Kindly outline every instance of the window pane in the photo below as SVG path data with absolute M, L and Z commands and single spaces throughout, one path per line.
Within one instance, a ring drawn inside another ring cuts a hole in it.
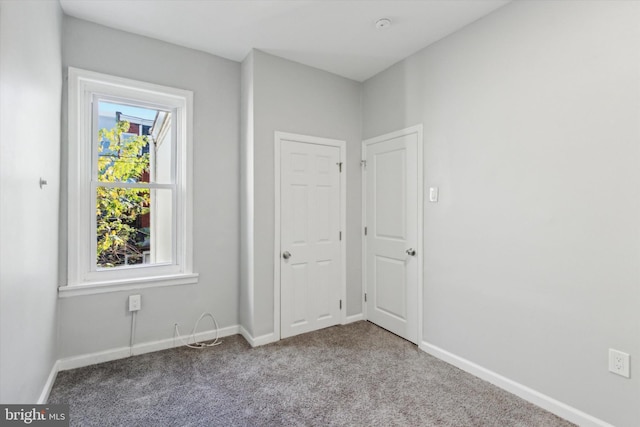
M 172 183 L 172 165 L 173 159 L 171 123 L 171 113 L 166 111 L 147 108 L 135 107 L 129 105 L 103 101 L 98 101 L 98 127 L 95 131 L 98 137 L 97 156 L 97 182 L 162 183 Z
M 173 250 L 173 189 L 121 188 L 98 187 L 96 197 L 96 227 L 97 233 L 96 262 L 98 268 L 111 268 L 134 265 L 171 263 Z

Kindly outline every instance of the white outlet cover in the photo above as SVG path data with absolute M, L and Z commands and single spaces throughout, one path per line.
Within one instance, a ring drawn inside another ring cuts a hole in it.
M 139 311 L 141 308 L 141 295 L 130 295 L 129 298 L 129 311 Z
M 613 349 L 609 349 L 609 371 L 618 375 L 620 375 L 626 378 L 630 378 L 630 358 L 629 354 L 619 351 Z

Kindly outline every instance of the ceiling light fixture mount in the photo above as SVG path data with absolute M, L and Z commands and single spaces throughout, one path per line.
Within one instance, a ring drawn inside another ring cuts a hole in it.
M 375 23 L 376 28 L 379 30 L 385 29 L 390 27 L 391 25 L 391 20 L 387 18 L 379 18 Z

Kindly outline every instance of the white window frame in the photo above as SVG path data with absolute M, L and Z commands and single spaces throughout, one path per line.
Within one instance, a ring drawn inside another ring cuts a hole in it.
M 193 197 L 192 184 L 192 166 L 193 92 L 69 67 L 68 72 L 68 88 L 69 92 L 68 107 L 69 160 L 68 175 L 68 259 L 67 284 L 59 288 L 60 296 L 71 296 L 163 286 L 197 283 L 198 275 L 193 273 L 192 214 Z M 92 192 L 93 148 L 96 139 L 93 118 L 95 112 L 92 105 L 95 96 L 107 98 L 135 100 L 137 104 L 160 109 L 173 111 L 172 123 L 175 128 L 175 194 L 173 242 L 174 256 L 171 264 L 156 264 L 108 269 L 96 269 L 95 241 L 95 196 Z

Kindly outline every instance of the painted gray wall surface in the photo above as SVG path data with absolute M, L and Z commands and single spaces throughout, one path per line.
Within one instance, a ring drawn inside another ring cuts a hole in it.
M 425 205 L 424 341 L 432 344 L 615 425 L 640 426 L 640 376 L 634 367 L 640 354 L 640 192 L 640 2 L 514 2 L 364 82 L 364 138 L 424 122 L 425 187 L 440 186 L 440 203 Z M 607 373 L 607 349 L 614 348 L 632 354 L 632 380 Z
M 136 342 L 146 342 L 173 337 L 173 323 L 178 322 L 183 333 L 188 333 L 202 312 L 212 312 L 221 327 L 238 324 L 239 237 L 239 122 L 240 64 L 201 52 L 105 27 L 70 17 L 64 17 L 62 66 L 70 66 L 194 91 L 194 204 L 193 208 L 194 242 L 194 271 L 201 275 L 198 285 L 175 286 L 60 299 L 60 358 L 128 346 L 131 318 L 126 308 L 127 294 L 142 294 L 142 308 L 137 317 Z M 61 221 L 61 239 L 66 245 L 66 214 Z M 67 150 L 63 143 L 62 166 L 66 172 Z M 66 212 L 66 189 L 61 194 L 62 212 Z M 62 267 L 66 272 L 66 259 L 62 256 Z M 66 132 L 66 113 L 62 125 Z M 67 280 L 61 273 L 61 284 Z M 60 253 L 67 253 L 64 244 Z M 211 327 L 202 323 L 203 330 Z M 66 84 L 63 93 L 66 99 Z
M 57 2 L 0 2 L 0 200 L 0 399 L 2 403 L 37 403 L 56 358 L 56 324 L 58 249 L 58 221 L 61 78 L 61 38 L 62 12 Z M 49 182 L 42 190 L 39 186 L 40 176 Z
M 348 316 L 362 312 L 361 276 L 360 195 L 361 176 L 360 163 L 361 84 L 329 73 L 254 50 L 253 54 L 254 138 L 254 208 L 256 213 L 254 221 L 254 254 L 254 337 L 261 336 L 273 332 L 274 222 L 274 131 L 280 131 L 343 140 L 347 141 L 347 232 L 346 236 L 347 256 L 347 284 L 348 288 L 347 311 Z

